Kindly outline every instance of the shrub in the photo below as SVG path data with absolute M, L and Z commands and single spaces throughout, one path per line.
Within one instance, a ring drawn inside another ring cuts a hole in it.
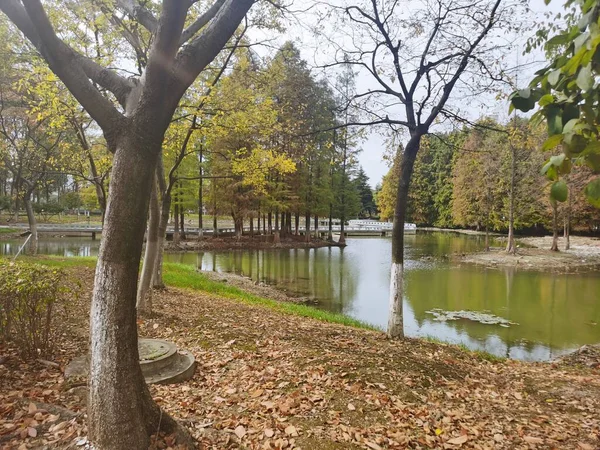
M 0 261 L 0 339 L 11 342 L 17 346 L 22 356 L 27 357 L 36 357 L 49 355 L 52 350 L 51 328 L 53 310 L 58 299 L 65 290 L 63 286 L 64 274 L 62 270 L 29 263 Z

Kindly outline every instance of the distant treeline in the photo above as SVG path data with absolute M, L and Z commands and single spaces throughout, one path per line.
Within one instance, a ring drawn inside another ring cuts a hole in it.
M 504 125 L 490 119 L 480 120 L 477 127 L 449 133 L 429 136 L 425 139 L 416 161 L 410 190 L 407 220 L 421 226 L 452 228 L 488 229 L 496 231 L 507 231 L 511 204 L 514 209 L 515 229 L 522 233 L 541 233 L 552 229 L 552 208 L 549 196 L 550 183 L 540 171 L 551 154 L 541 151 L 546 135 L 545 129 L 534 127 L 524 119 L 514 119 Z M 600 210 L 590 205 L 584 197 L 583 187 L 592 177 L 592 171 L 584 165 L 577 165 L 565 180 L 569 188 L 569 199 L 557 205 L 563 224 L 569 221 L 573 230 L 585 233 L 597 233 L 600 227 Z M 376 200 L 382 220 L 392 219 L 402 153 L 400 147 L 389 171 L 376 191 Z M 511 202 L 511 179 L 514 180 L 513 197 Z

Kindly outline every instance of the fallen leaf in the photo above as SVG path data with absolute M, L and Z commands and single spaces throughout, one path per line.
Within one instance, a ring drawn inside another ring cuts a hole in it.
M 268 438 L 270 438 L 274 436 L 274 430 L 270 428 L 268 428 L 264 430 L 264 435 Z
M 374 450 L 382 450 L 382 447 L 377 444 L 372 442 L 366 441 L 365 443 L 367 446 L 368 447 Z
M 583 450 L 593 450 L 593 449 L 592 445 L 586 443 L 580 442 L 578 442 L 578 447 L 582 449 Z
M 447 443 L 455 445 L 461 445 L 467 442 L 468 440 L 468 436 L 466 435 L 461 435 L 461 436 L 454 438 L 448 440 Z
M 285 431 L 286 435 L 288 435 L 294 437 L 298 436 L 298 434 L 297 429 L 292 425 L 288 425 L 290 426 L 286 427 L 284 431 Z
M 527 443 L 534 444 L 540 444 L 544 443 L 544 440 L 540 438 L 531 436 L 524 436 L 524 438 L 523 438 Z
M 513 395 L 516 399 L 521 400 L 523 399 L 522 394 L 518 392 L 514 392 Z
M 240 425 L 239 425 L 235 428 L 234 432 L 236 436 L 240 439 L 242 439 L 246 434 L 246 430 L 244 426 Z
M 37 431 L 36 429 L 32 427 L 28 427 L 27 432 L 28 436 L 34 438 L 37 436 Z
M 348 410 L 352 411 L 356 410 L 356 408 L 352 403 L 348 403 L 347 407 L 348 409 Z
M 31 414 L 35 413 L 37 410 L 37 405 L 36 407 L 35 403 L 31 402 L 28 407 L 28 413 Z

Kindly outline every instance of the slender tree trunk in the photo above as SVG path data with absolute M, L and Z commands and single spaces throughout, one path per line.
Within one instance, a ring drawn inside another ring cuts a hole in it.
M 408 198 L 409 188 L 416 156 L 420 146 L 421 134 L 413 134 L 408 142 L 401 160 L 401 174 L 398 186 L 394 217 L 394 221 L 392 235 L 392 260 L 390 290 L 390 308 L 387 335 L 391 338 L 404 338 L 403 321 L 403 279 L 404 257 L 404 228 Z
M 216 187 L 216 183 L 217 182 L 213 181 L 213 232 L 213 238 L 217 237 L 218 235 L 218 227 L 217 208 L 217 201 L 216 194 L 217 196 Z
M 333 229 L 332 231 L 333 223 L 333 205 L 330 201 L 329 208 L 329 216 L 328 231 L 328 235 L 327 239 L 329 242 L 333 242 Z
M 182 205 L 181 204 L 179 208 L 180 216 L 180 239 L 182 240 L 186 240 L 185 227 L 185 211 Z
M 311 241 L 310 226 L 311 216 L 310 211 L 307 211 L 305 214 L 305 240 L 307 243 Z
M 570 190 L 569 188 L 568 196 L 568 200 L 566 209 L 564 213 L 564 229 L 565 251 L 570 250 L 570 229 L 571 215 L 572 199 Z M 568 184 L 568 177 L 566 181 Z
M 314 228 L 315 232 L 314 234 L 316 239 L 319 239 L 319 230 L 318 215 L 315 214 L 314 219 Z
M 287 233 L 286 219 L 287 217 L 285 213 L 283 211 L 281 214 L 281 221 L 280 234 L 285 237 Z
M 149 436 L 160 428 L 164 429 L 176 427 L 174 421 L 167 415 L 161 413 L 157 405 L 153 402 L 143 377 L 139 362 L 136 310 L 137 281 L 151 186 L 160 145 L 156 143 L 155 148 L 139 141 L 138 133 L 131 133 L 121 139 L 114 157 L 111 178 L 111 192 L 108 202 L 101 246 L 96 267 L 95 280 L 90 316 L 91 354 L 90 362 L 88 414 L 88 434 L 96 449 L 146 449 L 149 444 Z
M 204 236 L 203 235 L 203 211 L 204 207 L 203 202 L 203 144 L 200 145 L 199 160 L 199 177 L 198 200 L 198 240 L 202 240 Z
M 164 193 L 161 205 L 161 213 L 158 228 L 158 244 L 156 252 L 157 252 L 155 259 L 154 271 L 152 281 L 153 288 L 157 288 L 161 289 L 164 288 L 163 273 L 163 267 L 164 245 L 165 243 L 171 206 L 171 197 L 170 193 Z
M 103 185 L 102 178 L 98 174 L 97 168 L 93 157 L 88 150 L 88 158 L 90 166 L 90 171 L 92 176 L 97 198 L 101 212 L 102 216 L 102 222 L 104 222 L 104 216 L 106 208 L 106 192 Z
M 254 235 L 254 219 L 252 215 L 251 214 L 249 218 L 250 222 L 249 233 L 252 238 Z
M 300 215 L 297 211 L 295 214 L 295 235 L 298 236 L 299 234 L 299 223 Z
M 37 220 L 36 220 L 31 201 L 31 192 L 28 191 L 25 195 L 23 200 L 26 211 L 28 222 L 29 227 L 31 234 L 29 249 L 32 254 L 37 254 L 38 245 L 38 241 Z
M 556 201 L 552 199 L 551 204 L 552 202 L 553 216 L 553 238 L 552 245 L 550 250 L 558 252 L 559 251 L 558 244 L 558 234 L 559 236 L 558 227 L 558 206 Z
M 273 212 L 269 211 L 268 216 L 268 233 L 270 236 L 273 232 L 272 221 L 272 213 Z
M 156 183 L 152 183 L 151 190 L 146 245 L 141 274 L 137 294 L 137 301 L 136 305 L 138 313 L 143 314 L 150 314 L 152 311 L 152 293 L 151 284 L 154 273 L 158 251 L 159 230 L 160 214 Z
M 279 212 L 277 209 L 274 214 L 275 218 L 274 231 L 274 237 L 273 241 L 275 244 L 279 244 L 280 242 L 279 220 Z
M 516 166 L 516 151 L 515 147 L 511 144 L 511 174 L 510 178 L 509 201 L 509 221 L 508 238 L 506 250 L 506 253 L 516 253 L 516 249 L 514 235 L 515 190 Z
M 179 209 L 178 196 L 176 192 L 173 199 L 174 201 L 173 222 L 174 222 L 173 243 L 173 244 L 178 245 L 180 242 L 179 216 Z

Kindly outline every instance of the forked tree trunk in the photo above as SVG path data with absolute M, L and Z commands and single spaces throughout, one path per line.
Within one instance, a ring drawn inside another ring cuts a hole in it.
M 150 314 L 152 311 L 152 291 L 151 286 L 152 280 L 155 270 L 158 253 L 160 210 L 157 193 L 156 183 L 153 183 L 151 189 L 146 245 L 142 269 L 137 294 L 137 301 L 136 306 L 139 314 Z
M 403 279 L 404 257 L 404 226 L 406 215 L 409 188 L 416 156 L 420 146 L 421 134 L 414 134 L 409 141 L 402 156 L 401 165 L 401 173 L 398 188 L 395 208 L 393 229 L 392 234 L 392 261 L 390 287 L 390 306 L 387 335 L 391 338 L 404 338 L 403 319 Z
M 175 422 L 161 411 L 152 399 L 143 377 L 139 363 L 136 306 L 137 280 L 152 180 L 161 143 L 150 145 L 139 141 L 135 132 L 121 139 L 114 157 L 111 181 L 111 194 L 108 202 L 102 240 L 96 268 L 94 288 L 90 315 L 91 357 L 89 377 L 88 430 L 90 439 L 98 449 L 147 449 L 149 444 L 149 436 L 160 428 L 174 428 Z
M 552 202 L 553 218 L 553 238 L 552 245 L 550 250 L 558 252 L 559 251 L 558 244 L 558 238 L 559 234 L 558 229 L 558 206 L 556 201 L 552 199 L 551 204 Z

